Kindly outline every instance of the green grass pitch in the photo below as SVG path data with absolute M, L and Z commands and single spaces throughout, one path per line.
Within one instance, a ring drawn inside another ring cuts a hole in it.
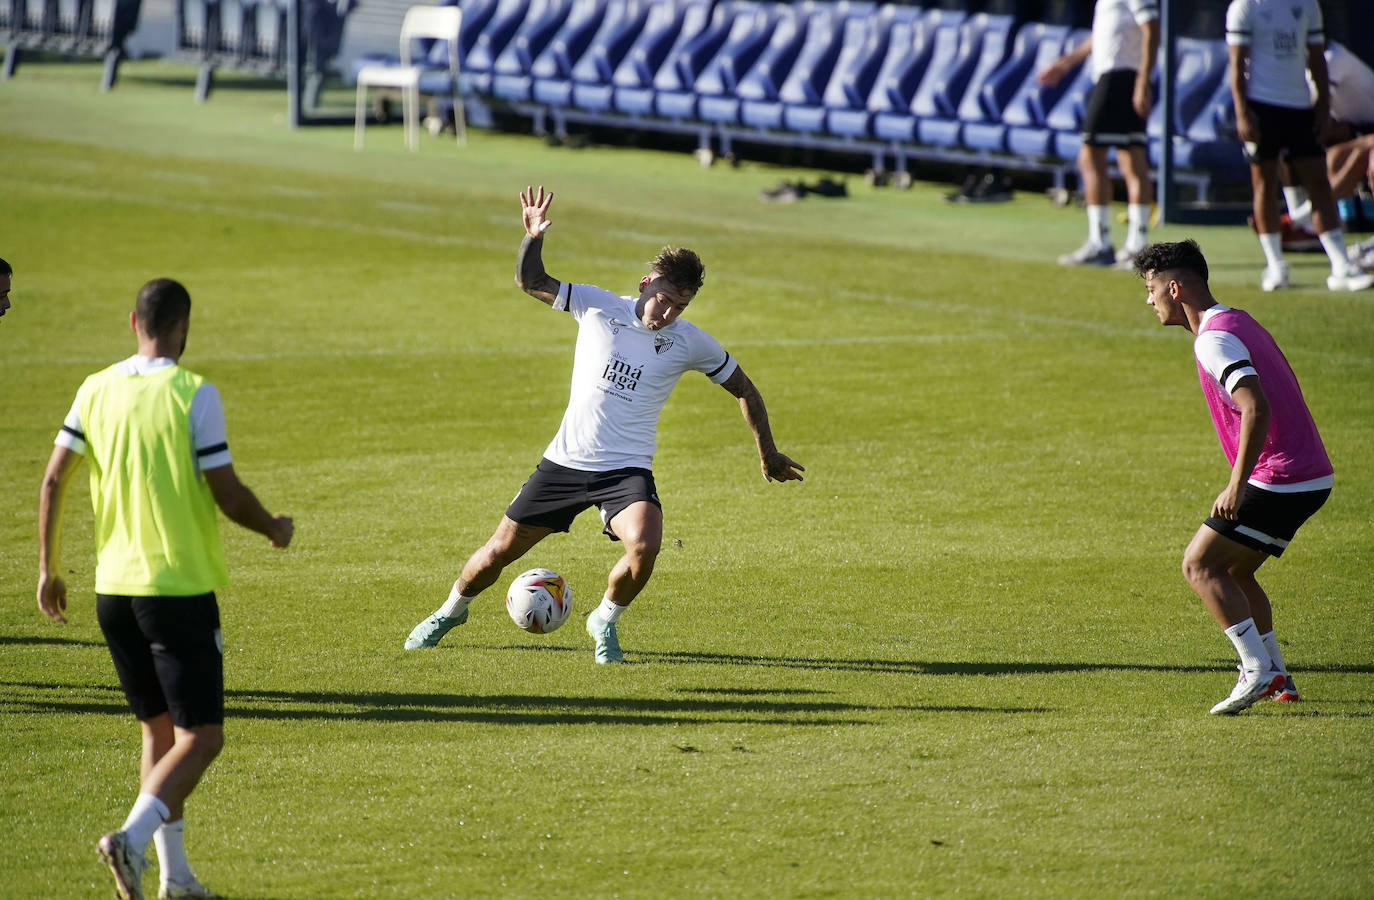
M 1156 238 L 1197 237 L 1212 262 L 1217 296 L 1254 312 L 1274 333 L 1297 370 L 1337 468 L 1337 490 L 1283 559 L 1261 571 L 1304 703 L 1263 705 L 1233 720 L 1206 715 L 1233 684 L 1232 650 L 1179 575 L 1180 552 L 1227 477 L 1182 331 L 1157 326 L 1138 280 L 1122 272 L 1061 270 L 1051 260 L 1081 241 L 1083 216 L 1027 194 L 999 207 L 949 207 L 930 183 L 904 193 L 852 184 L 849 199 L 765 206 L 755 192 L 797 172 L 754 165 L 700 170 L 688 155 L 621 149 L 552 150 L 530 137 L 474 132 L 466 150 L 435 138 L 406 153 L 398 126 L 371 128 L 358 154 L 349 127 L 287 130 L 283 94 L 225 82 L 206 105 L 193 105 L 190 66 L 138 62 L 103 96 L 93 64 L 30 64 L 0 87 L 0 255 L 15 265 L 14 306 L 0 323 L 0 896 L 104 897 L 110 890 L 93 842 L 121 821 L 134 796 L 139 746 L 94 619 L 89 503 L 83 468 L 68 499 L 64 560 L 73 597 L 66 628 L 42 619 L 34 604 L 36 488 L 55 433 L 83 376 L 134 351 L 126 317 L 139 284 L 161 274 L 184 280 L 196 303 L 185 364 L 220 385 L 238 471 L 272 509 L 296 516 L 296 543 L 284 553 L 225 523 L 232 584 L 220 594 L 226 644 L 227 748 L 188 804 L 188 850 L 204 882 L 233 898 L 638 897 L 1366 897 L 1374 895 L 1374 632 L 1374 295 L 1328 295 L 1320 258 L 1294 257 L 1294 292 L 1259 293 L 1260 250 L 1243 228 L 1161 228 Z M 579 609 L 567 627 L 541 639 L 513 627 L 494 588 L 434 653 L 403 652 L 407 631 L 442 600 L 464 557 L 486 537 L 556 428 L 566 397 L 574 328 L 512 286 L 521 187 L 543 183 L 556 191 L 545 258 L 552 275 L 630 292 L 647 259 L 666 241 L 698 248 L 708 265 L 706 286 L 688 314 L 735 354 L 763 392 L 780 447 L 808 467 L 804 484 L 766 485 L 733 398 L 701 377 L 686 377 L 664 411 L 656 470 L 666 510 L 666 546 L 653 581 L 620 626 L 631 666 L 596 668 L 580 623 L 617 555 L 590 514 L 526 558 L 567 576 Z

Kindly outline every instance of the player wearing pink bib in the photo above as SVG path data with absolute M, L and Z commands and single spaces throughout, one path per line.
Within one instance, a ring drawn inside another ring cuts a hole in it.
M 680 248 L 664 248 L 638 283 L 639 296 L 622 297 L 591 285 L 565 283 L 547 274 L 541 257 L 552 194 L 540 189 L 520 194 L 525 236 L 517 260 L 516 282 L 523 291 L 575 321 L 578 327 L 569 402 L 559 429 L 534 472 L 511 503 L 492 537 L 468 559 L 446 602 L 413 629 L 405 643 L 406 650 L 433 648 L 450 629 L 466 621 L 470 601 L 497 580 L 502 570 L 553 532 L 567 532 L 576 516 L 593 505 L 600 511 L 605 535 L 625 546 L 623 555 L 610 572 L 604 597 L 586 621 L 597 664 L 624 662 L 616 631 L 617 620 L 650 579 L 662 540 L 663 514 L 651 469 L 660 412 L 682 374 L 697 370 L 735 397 L 754 438 L 763 475 L 769 481 L 802 480 L 803 467 L 776 449 L 761 395 L 735 359 L 708 333 L 681 318 L 702 284 L 705 270 L 696 252 Z
M 1146 281 L 1149 302 L 1163 325 L 1180 325 L 1196 335 L 1194 350 L 1200 380 L 1220 443 L 1231 465 L 1231 477 L 1184 553 L 1184 576 L 1232 642 L 1240 657 L 1240 676 L 1230 695 L 1211 709 L 1214 714 L 1237 714 L 1267 696 L 1295 702 L 1298 692 L 1285 667 L 1274 632 L 1270 600 L 1254 576 L 1268 556 L 1280 556 L 1302 524 L 1323 505 L 1331 491 L 1334 473 L 1293 371 L 1269 333 L 1247 313 L 1219 305 L 1210 293 L 1207 263 L 1195 241 L 1153 244 L 1136 257 L 1136 270 Z

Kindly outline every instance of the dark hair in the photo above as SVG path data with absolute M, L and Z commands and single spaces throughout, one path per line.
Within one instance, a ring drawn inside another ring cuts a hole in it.
M 649 264 L 652 271 L 656 272 L 676 288 L 686 293 L 695 294 L 701 287 L 704 281 L 705 268 L 699 256 L 691 249 L 665 246 Z
M 1199 276 L 1205 285 L 1208 281 L 1209 275 L 1208 265 L 1198 245 L 1194 240 L 1189 239 L 1180 242 L 1168 243 L 1162 242 L 1149 245 L 1135 256 L 1133 263 L 1136 273 L 1144 279 L 1150 272 L 1161 273 L 1180 270 L 1191 272 Z
M 137 298 L 136 311 L 141 331 L 151 337 L 161 337 L 170 334 L 178 325 L 189 317 L 191 302 L 188 291 L 179 282 L 165 277 L 147 282 L 140 290 Z
M 12 275 L 13 270 L 9 263 L 2 259 L 0 259 L 0 276 L 5 276 Z

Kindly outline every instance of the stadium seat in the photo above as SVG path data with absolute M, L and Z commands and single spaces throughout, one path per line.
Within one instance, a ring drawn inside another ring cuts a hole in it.
M 696 41 L 714 22 L 711 0 L 657 0 L 645 20 L 643 31 L 638 35 L 613 76 L 612 105 L 616 111 L 633 116 L 647 116 L 652 114 L 656 80 L 679 54 Z M 574 89 L 574 103 L 579 105 L 591 95 Z
M 366 96 L 368 87 L 396 88 L 402 92 L 404 116 L 404 133 L 407 146 L 414 151 L 419 147 L 419 98 L 422 77 L 427 71 L 428 63 L 411 65 L 415 41 L 427 38 L 443 40 L 447 50 L 447 62 L 444 79 L 454 98 L 456 134 L 459 145 L 466 141 L 462 103 L 458 101 L 460 35 L 462 19 L 461 9 L 456 6 L 415 6 L 408 9 L 402 24 L 400 36 L 400 66 L 379 65 L 366 67 L 357 72 L 356 84 L 355 125 L 355 149 L 362 150 L 366 115 Z
M 1040 43 L 1029 73 L 1022 85 L 1006 104 L 1001 118 L 1007 127 L 1006 147 L 1009 152 L 1022 157 L 1039 158 L 1052 156 L 1053 132 L 1049 124 L 1049 113 L 1074 82 L 1074 73 L 1050 87 L 1039 85 L 1037 75 L 1057 58 L 1075 48 L 1083 38 L 1083 33 L 1071 32 L 1065 28 L 1059 32 L 1058 43 L 1051 33 Z
M 606 16 L 609 0 L 573 0 L 570 11 L 563 26 L 532 64 L 530 70 L 532 81 L 530 96 L 536 102 L 557 107 L 569 106 L 571 102 L 573 68 L 590 46 Z M 617 7 L 623 7 L 623 0 L 617 0 Z
M 978 121 L 983 119 L 981 90 L 984 84 L 1005 58 L 1009 47 L 1013 21 L 1010 16 L 993 16 L 980 12 L 966 20 L 960 28 L 957 56 L 948 68 L 932 72 L 935 80 L 929 95 L 934 115 L 925 115 L 917 111 L 917 140 L 922 143 L 954 148 L 961 143 L 962 121 Z
M 702 120 L 716 124 L 737 124 L 741 122 L 741 108 L 747 101 L 753 104 L 756 121 L 749 124 L 763 128 L 777 128 L 781 123 L 781 105 L 778 99 L 778 93 L 799 55 L 812 25 L 817 5 L 811 1 L 795 5 L 781 7 L 767 44 L 740 77 L 726 53 L 729 43 L 698 80 L 699 116 Z M 771 113 L 762 122 L 756 119 L 765 112 Z
M 649 0 L 612 0 L 597 32 L 571 72 L 569 101 L 573 106 L 592 111 L 607 112 L 611 109 L 614 73 L 645 28 L 652 4 Z M 536 83 L 536 97 L 541 90 Z
M 751 15 L 758 10 L 758 5 L 747 0 L 727 0 L 716 5 L 706 26 L 670 56 L 656 74 L 653 85 L 652 112 L 669 119 L 694 119 L 696 110 L 694 85 L 697 79 L 731 35 L 736 19 L 744 15 L 746 31 L 752 21 Z
M 850 51 L 851 56 L 857 52 L 867 34 L 865 21 L 875 18 L 872 4 L 841 1 L 832 5 L 819 5 L 810 17 L 806 40 L 791 70 L 779 88 L 776 98 L 744 103 L 743 115 L 745 123 L 756 127 L 781 128 L 794 132 L 813 133 L 823 130 L 825 93 L 848 40 L 856 48 Z
M 506 100 L 522 101 L 530 99 L 532 82 L 531 70 L 534 62 L 562 28 L 572 9 L 572 0 L 532 0 L 526 16 L 517 32 L 498 57 L 492 67 L 491 94 Z
M 911 34 L 913 23 L 923 11 L 918 7 L 884 5 L 873 14 L 852 16 L 846 20 L 843 45 L 831 79 L 822 98 L 824 117 L 823 129 L 833 135 L 852 138 L 865 137 L 869 134 L 869 118 L 868 99 L 882 71 L 895 41 L 904 41 L 905 48 L 913 45 Z M 804 130 L 809 122 L 806 114 L 798 107 L 792 127 Z
M 685 54 L 673 62 L 681 71 L 685 87 L 683 91 L 659 91 L 655 97 L 655 109 L 659 115 L 672 119 L 694 118 L 699 115 L 698 101 L 702 98 L 728 97 L 734 94 L 740 80 L 767 46 L 778 22 L 790 8 L 769 2 L 752 2 L 748 0 L 729 0 L 733 14 L 726 37 L 715 53 L 698 68 L 690 82 L 684 77 L 693 71 L 687 66 Z
M 519 29 L 533 0 L 499 0 L 498 4 L 489 17 L 486 24 L 471 45 L 471 49 L 461 61 L 462 71 L 459 84 L 463 93 L 490 94 L 492 74 L 495 62 Z
M 1065 26 L 1028 22 L 1017 31 L 1011 52 L 983 84 L 976 97 L 966 97 L 960 108 L 960 117 L 963 124 L 961 142 L 966 148 L 979 151 L 1002 152 L 1007 149 L 1007 133 L 1011 123 L 1031 124 L 1030 112 L 1025 106 L 1029 96 L 1043 91 L 1036 81 L 1037 71 L 1061 53 L 1069 30 Z M 970 111 L 977 109 L 977 118 L 970 118 Z
M 873 112 L 872 131 L 874 136 L 893 142 L 911 142 L 916 139 L 916 117 L 937 115 L 934 97 L 937 85 L 949 77 L 949 73 L 959 61 L 960 29 L 966 15 L 960 11 L 930 10 L 914 23 L 909 46 L 900 41 L 901 32 L 895 29 L 889 57 L 870 94 L 869 109 Z

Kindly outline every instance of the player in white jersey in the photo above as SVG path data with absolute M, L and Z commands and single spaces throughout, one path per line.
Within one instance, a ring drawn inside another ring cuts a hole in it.
M 538 466 L 506 512 L 492 537 L 468 559 L 445 604 L 414 628 L 405 643 L 407 649 L 433 648 L 451 628 L 466 621 L 470 601 L 497 580 L 502 570 L 551 533 L 568 530 L 575 517 L 590 506 L 598 506 L 607 536 L 624 544 L 624 554 L 611 570 L 602 603 L 586 618 L 598 663 L 622 663 L 615 622 L 650 579 L 662 539 L 663 516 L 651 469 L 659 414 L 681 374 L 698 370 L 735 396 L 755 440 L 764 477 L 770 481 L 802 480 L 803 467 L 776 449 L 761 395 L 739 365 L 709 334 L 680 318 L 701 286 L 705 267 L 692 250 L 665 247 L 639 282 L 639 297 L 622 297 L 594 286 L 565 283 L 546 273 L 541 257 L 543 234 L 552 225 L 546 214 L 554 195 L 541 188 L 520 194 L 525 235 L 517 258 L 517 284 L 528 294 L 577 320 L 578 330 L 569 403 L 558 432 Z
M 1075 251 L 1058 258 L 1061 264 L 1129 267 L 1132 257 L 1146 245 L 1152 190 L 1147 151 L 1146 123 L 1153 101 L 1150 80 L 1159 43 L 1158 0 L 1096 0 L 1091 37 L 1038 73 L 1040 84 L 1053 87 L 1089 58 L 1094 86 L 1086 104 L 1078 162 L 1088 220 L 1088 240 Z M 1128 201 L 1128 234 L 1121 251 L 1114 252 L 1110 237 L 1110 205 L 1114 194 L 1108 172 L 1108 149 L 1116 149 L 1116 159 L 1126 185 Z
M 1374 278 L 1349 261 L 1341 232 L 1339 215 L 1327 176 L 1324 150 L 1319 140 L 1329 126 L 1329 79 L 1324 55 L 1325 41 L 1322 13 L 1315 0 L 1232 0 L 1227 12 L 1226 35 L 1230 60 L 1230 82 L 1238 129 L 1252 172 L 1254 219 L 1267 264 L 1260 285 L 1266 291 L 1289 287 L 1289 268 L 1282 254 L 1282 233 L 1278 203 L 1281 155 L 1286 155 L 1290 169 L 1311 198 L 1314 224 L 1332 267 L 1326 286 L 1333 291 L 1361 290 L 1374 285 Z M 1309 71 L 1316 96 L 1314 101 L 1308 78 Z

